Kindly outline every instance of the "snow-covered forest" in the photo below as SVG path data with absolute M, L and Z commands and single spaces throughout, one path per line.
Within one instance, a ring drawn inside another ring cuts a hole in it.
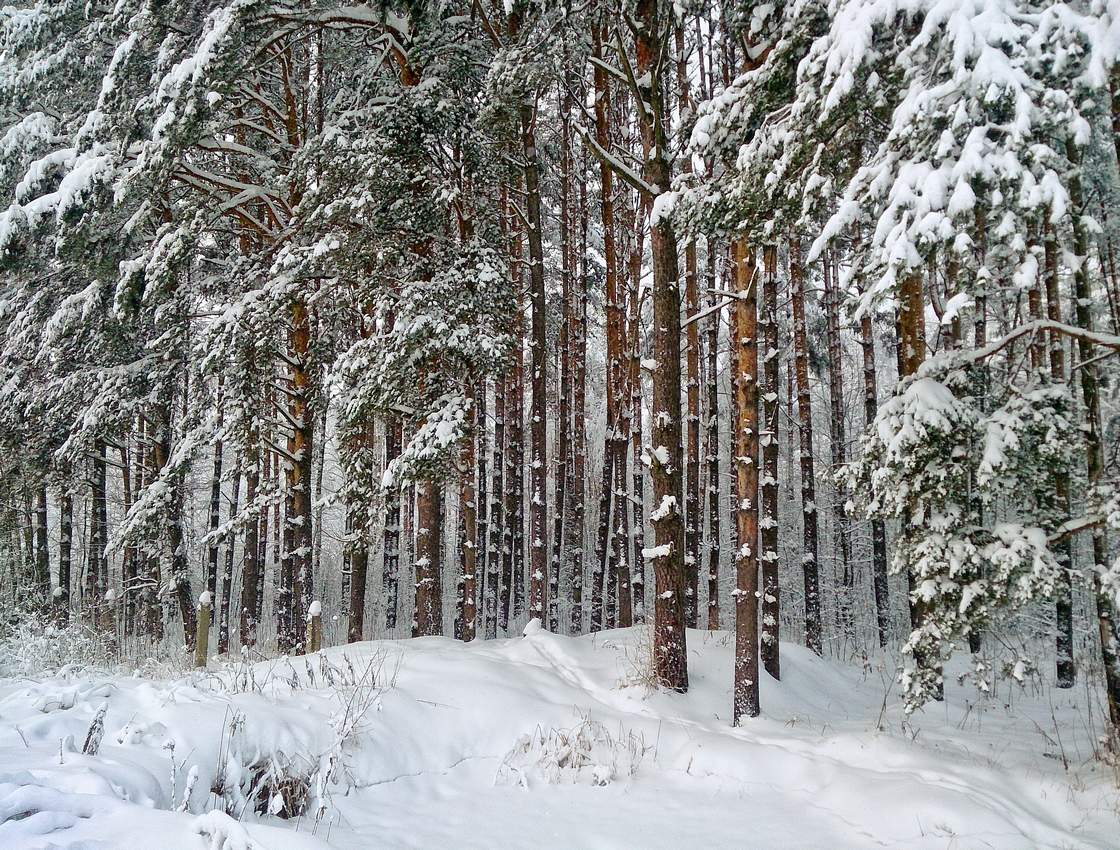
M 1120 824 L 1120 129 L 1120 4 L 1115 0 L 560 0 L 12 0 L 0 13 L 0 847 L 142 847 L 156 829 L 169 848 L 470 847 L 1114 847 Z

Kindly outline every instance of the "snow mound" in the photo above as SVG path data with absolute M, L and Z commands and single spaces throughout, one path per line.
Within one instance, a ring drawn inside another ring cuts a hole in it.
M 773 848 L 1115 847 L 1120 799 L 1111 775 L 1092 758 L 1098 731 L 1084 721 L 1090 692 L 1000 683 L 987 698 L 958 683 L 951 665 L 946 702 L 907 718 L 897 697 L 892 659 L 872 659 L 859 668 L 821 659 L 798 646 L 782 644 L 782 681 L 762 679 L 762 716 L 731 727 L 732 636 L 724 632 L 689 631 L 690 692 L 678 695 L 635 684 L 630 668 L 648 649 L 648 630 L 639 627 L 570 639 L 533 627 L 522 638 L 464 643 L 444 638 L 370 642 L 325 649 L 313 656 L 247 663 L 161 680 L 88 668 L 0 680 L 0 849 L 151 847 L 155 835 L 161 850 L 346 850 L 369 847 L 544 848 L 550 847 Z

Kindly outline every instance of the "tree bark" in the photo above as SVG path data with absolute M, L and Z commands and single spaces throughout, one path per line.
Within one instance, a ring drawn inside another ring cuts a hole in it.
M 800 463 L 803 524 L 803 555 L 802 559 L 805 599 L 805 630 L 806 646 L 817 655 L 822 655 L 821 608 L 819 592 L 818 541 L 818 517 L 815 499 L 815 478 L 811 400 L 809 383 L 807 337 L 804 297 L 804 283 L 799 240 L 795 237 L 790 240 L 790 277 L 794 330 L 795 368 L 800 435 Z
M 64 624 L 69 622 L 71 597 L 73 534 L 73 497 L 69 490 L 69 482 L 65 482 L 60 496 L 59 507 L 59 546 L 58 591 L 55 601 L 60 622 Z
M 651 515 L 655 545 L 651 555 L 655 578 L 654 673 L 661 686 L 683 692 L 688 690 L 685 595 L 684 532 L 680 505 L 682 457 L 680 315 L 681 304 L 676 239 L 670 220 L 654 206 L 650 214 L 653 316 L 652 343 L 656 366 L 653 371 L 651 476 L 655 509 Z M 664 31 L 659 0 L 638 0 L 635 11 L 636 70 L 644 119 L 641 123 L 644 159 L 643 177 L 656 194 L 670 191 L 671 179 L 665 121 L 667 110 L 663 100 L 663 84 L 658 67 L 665 48 L 662 37 Z
M 227 539 L 222 576 L 222 586 L 221 607 L 219 613 L 218 644 L 218 655 L 226 654 L 229 650 L 230 621 L 232 605 L 232 596 L 235 550 L 235 539 L 231 534 Z M 232 524 L 239 512 L 239 502 L 242 473 L 240 458 L 235 464 L 232 477 L 233 487 L 229 511 L 229 519 Z
M 400 561 L 402 511 L 400 487 L 395 486 L 388 488 L 385 495 L 384 514 L 382 581 L 385 598 L 385 630 L 396 629 L 398 621 Z M 401 454 L 403 439 L 403 426 L 399 417 L 393 416 L 385 421 L 384 455 L 386 468 Z
M 1113 736 L 1120 736 L 1120 638 L 1111 597 L 1102 586 L 1101 571 L 1107 568 L 1107 543 L 1103 527 L 1098 526 L 1092 534 L 1093 568 L 1093 585 L 1097 603 L 1098 627 L 1105 678 L 1105 685 Z M 1074 167 L 1069 180 L 1070 207 L 1072 216 L 1073 252 L 1080 261 L 1074 271 L 1074 318 L 1077 325 L 1086 330 L 1093 330 L 1092 299 L 1087 263 L 1089 249 L 1087 232 L 1083 221 L 1084 203 L 1080 174 L 1080 153 L 1067 141 L 1068 156 Z M 1088 483 L 1093 486 L 1099 482 L 1104 470 L 1104 455 L 1101 434 L 1100 388 L 1091 342 L 1079 337 L 1080 379 L 1087 426 L 1086 442 Z
M 734 345 L 738 348 L 737 371 L 735 378 L 735 429 L 736 471 L 739 487 L 739 497 L 735 512 L 738 537 L 736 556 L 736 589 L 734 593 L 736 630 L 733 719 L 736 726 L 745 717 L 755 717 L 760 713 L 758 671 L 758 618 L 759 590 L 757 549 L 758 533 L 758 325 L 755 257 L 741 238 L 733 242 L 737 299 L 734 309 Z
M 1056 685 L 1060 688 L 1072 688 L 1076 681 L 1076 667 L 1073 656 L 1072 580 L 1071 571 L 1074 565 L 1072 539 L 1067 537 L 1057 547 L 1058 562 L 1061 567 L 1055 589 L 1056 637 Z M 1062 315 L 1058 277 L 1058 247 L 1056 238 L 1050 225 L 1046 222 L 1044 234 L 1044 276 L 1047 306 L 1047 317 L 1053 322 L 1062 322 Z M 1061 336 L 1055 332 L 1050 334 L 1047 345 L 1051 378 L 1056 383 L 1066 382 L 1065 354 Z M 1055 484 L 1055 498 L 1056 508 L 1062 516 L 1068 516 L 1070 508 L 1069 477 L 1068 472 L 1058 472 Z
M 779 502 L 778 477 L 779 451 L 779 372 L 777 246 L 769 245 L 764 248 L 763 301 L 762 331 L 764 346 L 763 370 L 764 388 L 762 395 L 763 419 L 760 437 L 762 455 L 760 540 L 760 559 L 762 580 L 760 655 L 764 669 L 775 679 L 780 679 L 780 611 L 778 506 Z
M 438 635 L 442 633 L 442 596 L 440 550 L 441 538 L 441 495 L 437 484 L 430 481 L 419 481 L 416 485 L 417 500 L 415 611 L 412 629 L 412 637 Z
M 840 322 L 840 294 L 832 252 L 827 250 L 822 259 L 826 317 L 826 330 L 828 358 L 830 414 L 829 423 L 831 469 L 835 473 L 846 464 L 846 430 L 844 418 L 843 351 Z M 836 485 L 834 519 L 840 562 L 842 592 L 837 599 L 837 617 L 844 640 L 854 640 L 852 612 L 854 585 L 854 576 L 851 565 L 850 539 L 844 487 Z
M 872 577 L 876 614 L 877 633 L 880 647 L 886 647 L 890 626 L 889 590 L 885 522 L 875 518 L 871 523 L 872 549 Z M 864 403 L 864 419 L 865 429 L 870 429 L 874 423 L 878 408 L 876 361 L 872 318 L 869 312 L 861 317 L 861 342 L 863 357 Z

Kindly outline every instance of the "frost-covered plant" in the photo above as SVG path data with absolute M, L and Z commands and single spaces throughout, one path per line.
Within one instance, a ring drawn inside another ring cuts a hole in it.
M 75 619 L 61 625 L 42 615 L 25 613 L 0 627 L 0 677 L 38 675 L 73 667 L 110 667 L 116 664 L 119 654 L 112 635 Z
M 522 735 L 503 759 L 495 779 L 495 784 L 528 787 L 535 782 L 550 784 L 586 784 L 601 786 L 632 777 L 639 768 L 646 748 L 643 739 L 631 731 L 619 734 L 618 738 L 613 737 L 603 724 L 588 718 L 572 729 L 545 731 L 539 727 L 530 734 Z
M 980 629 L 1005 610 L 1015 610 L 1052 594 L 1061 567 L 1051 548 L 1051 536 L 1058 532 L 1062 516 L 1052 501 L 1056 478 L 1067 468 L 1082 438 L 1071 416 L 1072 402 L 1065 386 L 1045 384 L 1021 389 L 1011 386 L 997 405 L 976 394 L 976 365 L 958 355 L 928 361 L 917 375 L 901 383 L 893 398 L 884 403 L 863 443 L 863 456 L 846 470 L 851 493 L 862 493 L 861 508 L 868 517 L 902 520 L 891 569 L 909 577 L 911 605 L 922 612 L 904 648 L 920 657 L 937 658 L 946 646 Z M 901 675 L 908 707 L 913 710 L 938 691 L 941 673 L 932 664 L 906 666 Z M 1011 516 L 1005 521 L 995 521 L 994 505 L 1011 503 Z

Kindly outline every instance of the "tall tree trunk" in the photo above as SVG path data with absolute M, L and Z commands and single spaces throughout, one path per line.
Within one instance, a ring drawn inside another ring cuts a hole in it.
M 721 536 L 719 415 L 718 382 L 719 367 L 718 362 L 719 332 L 722 312 L 721 296 L 712 291 L 709 307 L 713 311 L 709 317 L 706 332 L 706 395 L 707 417 L 706 458 L 708 525 L 706 542 L 708 592 L 707 597 L 707 629 L 717 631 L 720 627 L 719 557 Z M 715 255 L 713 240 L 709 239 L 707 247 L 707 290 L 715 290 Z
M 890 615 L 886 535 L 885 524 L 882 519 L 873 519 L 871 523 L 872 549 L 872 577 L 876 614 L 877 633 L 880 647 L 886 647 L 890 626 Z M 869 311 L 861 317 L 861 341 L 863 357 L 864 403 L 864 419 L 865 429 L 871 429 L 877 413 L 877 370 L 874 344 L 873 321 Z
M 843 354 L 840 321 L 840 291 L 832 252 L 826 251 L 822 258 L 828 358 L 830 412 L 829 423 L 831 466 L 834 473 L 846 464 L 846 431 L 844 417 Z M 852 571 L 848 519 L 845 504 L 846 495 L 842 486 L 837 486 L 834 510 L 835 529 L 840 559 L 842 593 L 837 598 L 837 618 L 844 640 L 854 640 L 852 612 L 854 585 L 854 575 Z
M 925 358 L 924 300 L 921 273 L 911 270 L 902 278 L 899 292 L 900 306 L 898 314 L 900 379 L 915 375 Z M 940 681 L 941 663 L 939 656 L 920 649 L 914 652 L 914 663 L 920 671 L 934 671 Z M 911 592 L 909 598 L 912 626 L 917 629 L 928 617 L 928 605 L 919 595 Z M 903 534 L 921 522 L 920 518 L 913 516 L 912 512 L 904 520 Z M 943 699 L 942 688 L 939 684 L 934 699 Z M 908 578 L 913 579 L 907 569 Z
M 313 523 L 311 495 L 314 442 L 314 417 L 310 407 L 311 377 L 309 369 L 310 345 L 310 318 L 307 305 L 302 299 L 295 299 L 290 308 L 287 409 L 288 434 L 284 467 L 285 479 L 285 506 L 281 571 L 278 606 L 278 647 L 282 653 L 301 649 L 305 638 L 304 620 L 314 593 L 314 581 L 312 559 Z
M 256 647 L 258 640 L 258 629 L 261 617 L 261 593 L 264 564 L 261 552 L 262 544 L 262 533 L 267 538 L 267 507 L 261 507 L 259 517 L 255 518 L 250 514 L 244 526 L 243 551 L 243 561 L 240 598 L 239 638 L 242 649 Z M 251 439 L 246 460 L 245 480 L 246 484 L 246 507 L 252 510 L 257 499 L 260 480 L 260 451 L 255 441 Z
M 495 409 L 493 442 L 492 485 L 490 491 L 489 526 L 491 541 L 487 572 L 485 606 L 485 637 L 491 639 L 496 638 L 503 596 L 503 563 L 507 544 L 506 535 L 507 525 L 502 496 L 505 491 L 503 483 L 505 427 L 505 383 L 500 379 L 495 382 Z
M 107 578 L 104 559 L 107 533 L 106 506 L 106 480 L 105 443 L 101 440 L 96 440 L 94 446 L 91 475 L 90 531 L 88 537 L 87 565 L 83 593 L 83 606 L 89 610 L 94 619 L 103 602 L 103 598 L 107 588 Z
M 489 609 L 487 594 L 489 590 L 488 573 L 491 556 L 489 532 L 491 519 L 490 508 L 487 434 L 488 410 L 488 385 L 484 379 L 479 386 L 476 399 L 477 409 L 475 433 L 476 472 L 477 490 L 475 495 L 476 511 L 476 559 L 475 570 L 476 580 L 476 622 L 481 613 L 484 638 L 489 636 L 486 630 L 486 619 Z
M 697 321 L 690 321 L 686 329 L 686 394 L 687 398 L 685 528 L 685 566 L 687 574 L 686 617 L 688 628 L 698 627 L 700 553 L 703 521 L 700 509 L 700 447 L 699 329 Z M 678 24 L 674 29 L 677 56 L 678 106 L 682 124 L 691 110 L 688 75 L 683 26 Z M 696 244 L 691 238 L 684 247 L 685 258 L 684 281 L 686 317 L 693 318 L 699 311 Z M 690 158 L 684 157 L 683 166 L 686 173 L 691 171 Z
M 1097 605 L 1098 627 L 1105 678 L 1105 684 L 1113 737 L 1120 735 L 1120 642 L 1111 595 L 1102 586 L 1101 573 L 1107 566 L 1107 543 L 1103 527 L 1097 526 L 1092 535 L 1093 564 L 1092 576 Z M 1067 154 L 1074 167 L 1069 179 L 1070 208 L 1072 213 L 1073 252 L 1079 261 L 1074 270 L 1073 315 L 1077 325 L 1086 330 L 1093 330 L 1092 299 L 1087 262 L 1089 249 L 1087 231 L 1082 218 L 1084 214 L 1080 155 L 1071 141 L 1067 141 Z M 1101 418 L 1099 381 L 1091 341 L 1079 337 L 1080 380 L 1086 419 L 1087 476 L 1090 487 L 1098 483 L 1104 470 L 1104 455 L 1101 434 Z
M 778 506 L 779 502 L 778 476 L 779 454 L 779 359 L 777 245 L 767 245 L 764 250 L 764 257 L 762 330 L 764 346 L 763 370 L 764 388 L 762 395 L 763 419 L 760 435 L 762 458 L 762 475 L 760 481 L 761 510 L 760 529 L 760 559 L 762 578 L 762 625 L 760 639 L 760 651 L 763 668 L 775 679 L 780 679 L 780 611 Z
M 396 630 L 398 619 L 402 508 L 400 487 L 393 486 L 385 493 L 384 514 L 382 582 L 385 599 L 385 630 Z M 393 416 L 385 421 L 384 456 L 386 469 L 401 454 L 403 440 L 403 426 L 399 417 Z
M 800 462 L 803 523 L 803 555 L 802 559 L 805 597 L 805 630 L 806 646 L 818 655 L 822 655 L 821 608 L 819 591 L 818 542 L 818 518 L 816 506 L 811 399 L 809 383 L 807 338 L 804 296 L 804 283 L 799 240 L 795 237 L 790 240 L 790 277 L 794 330 L 795 368 L 800 434 Z
M 607 162 L 600 162 L 600 202 L 605 270 L 606 324 L 606 427 L 604 437 L 602 482 L 595 556 L 592 579 L 591 631 L 599 631 L 607 621 L 606 610 L 609 602 L 602 585 L 608 584 L 611 574 L 611 527 L 614 514 L 612 497 L 617 455 L 615 444 L 621 407 L 623 318 L 618 273 L 618 255 L 614 203 L 614 174 Z M 611 147 L 609 125 L 612 98 L 608 74 L 600 64 L 593 67 L 595 135 L 597 144 L 604 149 Z M 592 27 L 592 49 L 594 57 L 602 59 L 602 45 L 607 36 L 605 22 Z
M 171 496 L 169 501 L 167 523 L 168 547 L 170 551 L 170 575 L 168 584 L 178 604 L 183 630 L 184 643 L 189 651 L 193 651 L 196 637 L 195 620 L 196 612 L 194 595 L 191 588 L 182 515 L 184 481 L 182 473 L 177 472 L 172 477 Z M 160 405 L 155 416 L 157 425 L 153 451 L 154 474 L 157 478 L 165 468 L 171 456 L 172 442 L 172 423 L 169 405 Z
M 459 585 L 459 638 L 466 642 L 474 640 L 476 633 L 477 611 L 476 605 L 477 591 L 476 575 L 477 563 L 477 542 L 478 536 L 476 494 L 474 478 L 476 462 L 476 434 L 483 425 L 477 402 L 477 390 L 472 395 L 472 407 L 475 425 L 463 440 L 462 458 L 462 474 L 460 494 L 460 510 L 462 529 L 461 574 Z
M 736 589 L 734 593 L 736 633 L 733 724 L 738 725 L 743 717 L 756 717 L 759 713 L 758 653 L 759 649 L 758 618 L 759 591 L 757 545 L 758 537 L 758 325 L 755 257 L 741 238 L 733 242 L 737 299 L 734 309 L 734 345 L 738 347 L 737 370 L 735 377 L 735 420 L 736 474 L 739 484 L 739 499 L 736 506 L 736 523 L 738 531 L 738 547 L 736 553 Z
M 580 167 L 580 233 L 578 265 L 579 279 L 575 289 L 576 305 L 574 309 L 573 372 L 572 474 L 573 482 L 569 489 L 572 498 L 571 531 L 567 535 L 572 608 L 571 619 L 572 634 L 582 634 L 583 624 L 584 550 L 585 544 L 585 510 L 587 490 L 586 469 L 586 365 L 587 313 L 586 302 L 588 274 L 587 242 L 588 220 L 586 151 Z
M 60 622 L 64 624 L 69 622 L 71 597 L 73 538 L 73 497 L 69 489 L 69 482 L 65 481 L 59 500 L 59 548 L 58 587 L 55 601 Z
M 37 485 L 35 496 L 35 560 L 34 593 L 39 604 L 45 609 L 51 599 L 51 587 L 48 540 L 48 511 L 46 482 Z
M 221 484 L 223 461 L 223 450 L 222 439 L 217 439 L 214 445 L 209 510 L 209 528 L 211 539 L 208 549 L 208 566 L 206 587 L 216 605 L 217 595 L 218 568 L 220 557 L 220 544 L 215 533 L 220 526 Z M 222 383 L 219 378 L 218 397 L 216 402 L 219 407 L 218 427 L 221 428 L 221 401 Z
M 519 308 L 514 332 L 515 340 L 512 363 L 507 375 L 506 400 L 506 432 L 507 444 L 505 454 L 506 519 L 500 625 L 501 630 L 508 630 L 519 613 L 523 594 L 523 508 L 522 495 L 524 475 L 523 464 L 523 415 L 522 350 L 523 330 L 522 314 Z
M 571 135 L 570 122 L 571 96 L 562 93 L 559 98 L 561 130 L 560 209 L 561 288 L 562 310 L 558 349 L 557 428 L 555 460 L 555 495 L 551 561 L 549 570 L 548 607 L 549 630 L 560 632 L 559 615 L 560 575 L 564 554 L 566 518 L 569 508 L 569 488 L 571 484 L 571 421 L 572 377 L 571 373 L 573 316 L 572 282 L 574 263 L 570 190 L 571 182 Z
M 222 587 L 221 608 L 219 614 L 218 641 L 218 654 L 223 655 L 229 652 L 229 642 L 235 551 L 235 538 L 230 534 L 227 539 L 222 576 Z M 231 525 L 238 515 L 242 472 L 240 457 L 235 464 L 232 477 L 233 487 L 228 516 Z
M 441 494 L 438 485 L 430 481 L 421 481 L 416 484 L 417 502 L 415 611 L 412 629 L 412 637 L 438 635 L 442 633 L 442 596 L 440 550 L 441 538 Z
M 653 373 L 651 475 L 655 508 L 650 517 L 654 532 L 654 546 L 650 553 L 655 579 L 655 615 L 653 655 L 655 677 L 663 687 L 683 692 L 688 690 L 685 595 L 684 532 L 681 511 L 681 480 L 682 458 L 680 314 L 681 304 L 676 239 L 670 219 L 653 206 L 650 214 L 653 317 L 652 342 L 656 364 Z M 664 53 L 660 0 L 638 0 L 635 11 L 636 70 L 644 119 L 641 123 L 644 159 L 642 176 L 656 194 L 670 191 L 671 179 L 665 122 L 668 111 L 663 99 L 663 83 L 658 66 Z
M 1056 547 L 1060 568 L 1055 590 L 1056 634 L 1056 683 L 1059 688 L 1072 688 L 1076 681 L 1076 667 L 1073 656 L 1072 581 L 1073 555 L 1072 540 L 1068 536 Z M 1044 236 L 1044 276 L 1047 304 L 1047 316 L 1050 321 L 1061 323 L 1062 315 L 1058 277 L 1058 247 L 1056 238 L 1050 225 L 1046 222 Z M 1065 354 L 1061 335 L 1055 332 L 1049 336 L 1048 352 L 1051 378 L 1057 384 L 1066 382 Z M 1062 472 L 1056 476 L 1055 491 L 1055 506 L 1062 516 L 1068 516 L 1070 508 L 1069 483 L 1068 473 Z
M 641 345 L 641 282 L 644 245 L 644 230 L 635 223 L 634 242 L 630 257 L 628 337 L 630 348 L 630 426 L 632 481 L 631 485 L 633 514 L 631 555 L 632 587 L 635 623 L 644 623 L 646 619 L 645 598 L 645 561 L 641 551 L 645 548 L 645 528 L 644 507 L 645 497 L 644 474 L 645 467 L 642 463 L 644 420 L 642 404 Z M 644 221 L 647 204 L 639 195 L 638 221 Z

